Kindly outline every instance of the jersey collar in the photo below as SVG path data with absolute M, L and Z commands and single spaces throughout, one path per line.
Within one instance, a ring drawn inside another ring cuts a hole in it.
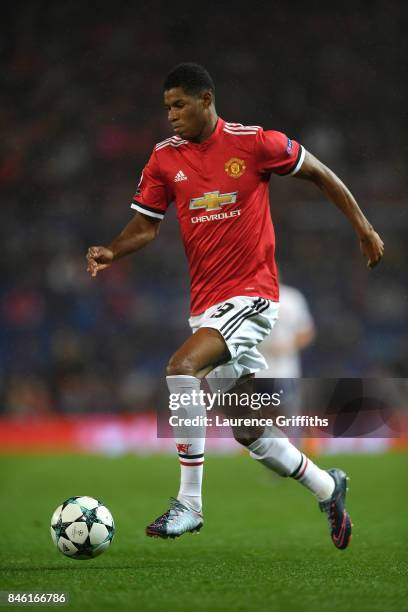
M 197 143 L 189 142 L 188 145 L 195 149 L 201 150 L 206 148 L 214 143 L 217 139 L 223 129 L 225 122 L 221 117 L 218 117 L 216 125 L 214 130 L 212 134 L 206 140 L 201 143 Z

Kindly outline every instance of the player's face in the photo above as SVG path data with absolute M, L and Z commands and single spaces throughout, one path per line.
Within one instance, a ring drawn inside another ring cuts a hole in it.
M 194 141 L 200 139 L 200 135 L 203 131 L 208 121 L 208 110 L 212 100 L 211 94 L 207 92 L 197 96 L 186 93 L 181 86 L 164 91 L 164 104 L 168 114 L 168 119 L 175 133 L 184 139 Z

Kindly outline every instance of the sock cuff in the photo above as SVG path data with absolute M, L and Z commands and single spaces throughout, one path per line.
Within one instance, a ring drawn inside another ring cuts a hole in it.
M 189 453 L 189 450 L 192 444 L 186 443 L 177 443 L 176 446 L 180 464 L 184 466 L 191 467 L 195 467 L 203 465 L 204 461 L 204 452 Z
M 195 467 L 203 465 L 204 461 L 204 455 L 202 454 L 203 455 L 199 455 L 187 456 L 183 457 L 179 454 L 179 461 L 181 465 L 188 467 Z
M 308 464 L 308 459 L 302 452 L 300 462 L 296 469 L 292 472 L 289 476 L 297 480 L 301 479 L 305 472 L 307 468 Z

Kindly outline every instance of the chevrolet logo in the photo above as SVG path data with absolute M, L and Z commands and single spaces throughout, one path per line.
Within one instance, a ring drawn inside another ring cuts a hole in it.
M 205 193 L 202 197 L 190 199 L 189 209 L 194 210 L 204 208 L 208 211 L 220 210 L 222 205 L 234 203 L 236 202 L 238 192 L 233 192 L 224 194 L 220 194 L 219 190 L 217 191 L 209 192 Z

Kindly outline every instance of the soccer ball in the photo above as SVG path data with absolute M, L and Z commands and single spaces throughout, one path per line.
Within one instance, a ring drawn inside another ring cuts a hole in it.
M 110 546 L 114 535 L 115 529 L 113 518 L 108 508 L 95 498 L 84 496 L 76 496 L 68 499 L 59 506 L 52 515 L 50 528 L 52 540 L 60 552 L 73 559 L 88 559 L 98 556 Z

